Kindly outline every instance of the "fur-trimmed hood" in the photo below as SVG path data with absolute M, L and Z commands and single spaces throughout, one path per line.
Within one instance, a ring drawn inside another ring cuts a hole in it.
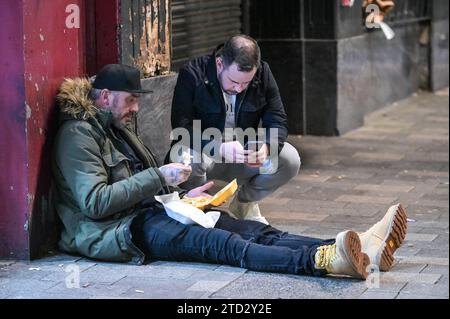
M 89 80 L 85 78 L 71 78 L 73 79 L 66 78 L 61 85 L 56 100 L 61 113 L 70 117 L 81 120 L 87 120 L 95 116 L 99 110 L 94 104 L 94 103 L 89 97 L 89 93 L 92 86 Z

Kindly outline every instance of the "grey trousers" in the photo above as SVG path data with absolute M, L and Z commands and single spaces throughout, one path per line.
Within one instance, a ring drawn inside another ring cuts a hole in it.
M 192 173 L 190 177 L 181 187 L 188 190 L 202 185 L 211 180 L 219 180 L 229 182 L 236 178 L 239 186 L 238 196 L 238 200 L 243 203 L 259 201 L 266 197 L 288 182 L 291 179 L 297 175 L 301 164 L 301 160 L 297 151 L 291 144 L 285 143 L 283 148 L 277 158 L 271 160 L 270 172 L 260 170 L 260 168 L 252 168 L 245 164 L 223 163 L 217 163 L 203 154 L 201 163 L 191 163 Z

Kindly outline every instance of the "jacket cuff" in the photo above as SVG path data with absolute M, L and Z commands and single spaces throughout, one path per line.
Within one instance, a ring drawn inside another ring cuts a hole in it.
M 150 168 L 147 170 L 151 173 L 149 174 L 156 175 L 158 177 L 159 177 L 161 183 L 161 187 L 167 186 L 165 178 L 161 171 L 160 172 L 159 168 Z

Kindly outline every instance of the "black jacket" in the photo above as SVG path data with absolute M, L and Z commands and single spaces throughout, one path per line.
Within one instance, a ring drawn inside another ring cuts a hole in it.
M 211 55 L 202 56 L 191 61 L 181 68 L 175 89 L 172 105 L 171 122 L 173 129 L 180 127 L 188 129 L 191 137 L 190 144 L 192 149 L 192 129 L 194 120 L 201 120 L 201 132 L 207 128 L 212 127 L 219 129 L 223 134 L 225 122 L 226 109 L 220 85 L 218 81 L 215 59 L 216 51 Z M 274 137 L 278 142 L 278 152 L 280 152 L 288 134 L 286 115 L 277 84 L 267 63 L 263 61 L 251 83 L 245 91 L 237 95 L 236 104 L 236 126 L 243 129 L 252 128 L 257 129 L 261 121 L 262 127 L 266 129 L 266 142 L 269 143 L 270 137 L 268 128 L 278 128 L 278 136 Z M 210 142 L 221 143 L 221 141 L 206 139 L 202 141 L 202 148 Z M 173 144 L 179 142 L 174 139 Z

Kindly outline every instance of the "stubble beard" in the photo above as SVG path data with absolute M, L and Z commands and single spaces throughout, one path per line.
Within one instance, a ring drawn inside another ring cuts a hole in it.
M 235 91 L 229 91 L 225 89 L 224 88 L 222 84 L 223 82 L 223 74 L 224 70 L 222 70 L 218 75 L 219 82 L 221 87 L 222 91 L 229 95 L 236 95 L 239 93 Z

